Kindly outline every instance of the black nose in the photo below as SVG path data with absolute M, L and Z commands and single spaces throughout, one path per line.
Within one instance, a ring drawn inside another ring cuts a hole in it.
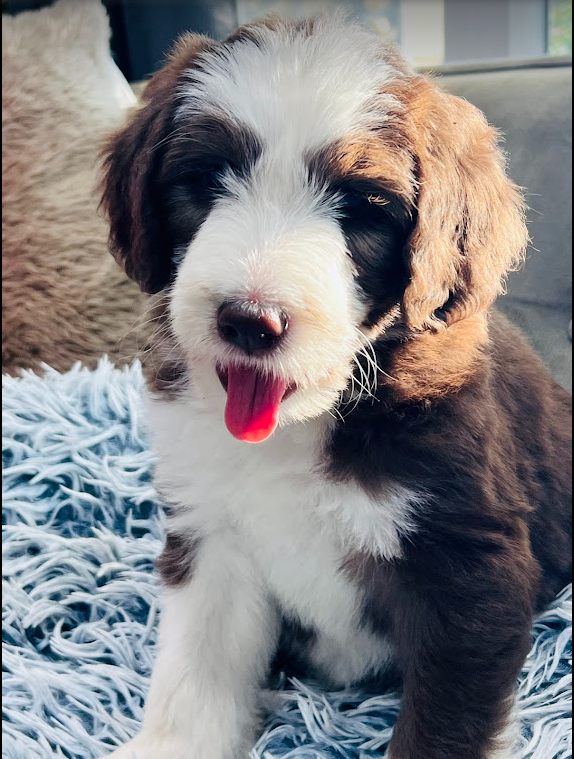
M 238 347 L 249 355 L 258 351 L 269 351 L 277 346 L 284 334 L 287 327 L 287 319 L 281 310 L 276 308 L 263 308 L 253 302 L 235 302 L 223 304 L 220 308 L 218 315 L 218 331 L 223 340 Z

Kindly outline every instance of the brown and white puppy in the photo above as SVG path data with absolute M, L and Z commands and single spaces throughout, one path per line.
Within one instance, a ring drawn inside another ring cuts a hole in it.
M 388 753 L 392 759 L 489 759 L 514 756 L 508 730 L 516 679 L 529 647 L 531 617 L 570 579 L 570 397 L 556 385 L 513 327 L 489 309 L 509 269 L 520 262 L 527 240 L 521 195 L 506 176 L 496 133 L 473 106 L 442 91 L 433 81 L 414 72 L 381 40 L 336 17 L 300 22 L 270 19 L 242 28 L 221 44 L 200 36 L 185 36 L 145 92 L 142 107 L 108 145 L 104 186 L 113 253 L 145 291 L 158 294 L 157 333 L 149 353 L 151 423 L 159 493 L 171 505 L 166 546 L 158 564 L 166 586 L 159 647 L 142 733 L 113 756 L 143 759 L 241 759 L 247 756 L 259 730 L 260 697 L 273 661 L 290 653 L 281 649 L 291 638 L 308 671 L 338 686 L 376 678 L 396 666 L 403 679 L 402 707 Z

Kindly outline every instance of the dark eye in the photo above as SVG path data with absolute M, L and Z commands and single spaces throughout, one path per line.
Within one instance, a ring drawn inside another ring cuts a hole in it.
M 188 181 L 199 189 L 207 191 L 220 189 L 222 186 L 222 180 L 229 167 L 228 164 L 221 164 L 194 172 L 190 175 Z
M 356 208 L 363 204 L 368 204 L 368 199 L 362 194 L 358 192 L 347 192 L 342 195 L 341 203 L 343 210 Z
M 223 164 L 212 165 L 181 172 L 175 179 L 170 188 L 170 192 L 174 187 L 178 188 L 181 194 L 193 197 L 202 198 L 216 194 L 223 189 L 223 178 L 228 170 L 230 165 L 222 163 Z
M 350 190 L 341 194 L 340 203 L 340 209 L 344 217 L 351 218 L 360 217 L 365 220 L 370 219 L 374 220 L 380 219 L 388 214 L 388 201 L 384 198 L 377 195 L 371 192 Z

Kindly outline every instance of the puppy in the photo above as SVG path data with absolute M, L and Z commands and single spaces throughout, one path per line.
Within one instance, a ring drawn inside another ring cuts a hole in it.
M 532 615 L 570 580 L 571 400 L 547 373 L 514 328 L 490 309 L 508 270 L 520 263 L 527 240 L 522 196 L 506 176 L 496 133 L 477 110 L 411 70 L 394 49 L 350 23 L 325 16 L 299 22 L 270 18 L 241 28 L 222 43 L 192 34 L 181 39 L 164 68 L 149 82 L 141 107 L 107 147 L 103 198 L 111 223 L 111 251 L 146 293 L 156 293 L 156 330 L 147 358 L 157 491 L 170 508 L 166 544 L 158 563 L 165 588 L 159 648 L 141 734 L 113 757 L 147 759 L 244 759 L 260 730 L 261 693 L 274 662 L 293 655 L 308 673 L 336 687 L 377 679 L 397 669 L 403 681 L 402 707 L 388 752 L 391 759 L 490 759 L 513 756 L 511 714 L 516 680 L 528 650 Z

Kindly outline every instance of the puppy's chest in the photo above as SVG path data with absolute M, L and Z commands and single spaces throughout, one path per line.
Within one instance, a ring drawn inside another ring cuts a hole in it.
M 189 509 L 189 524 L 203 534 L 219 529 L 235 531 L 244 550 L 255 562 L 263 579 L 284 610 L 293 613 L 304 623 L 334 633 L 356 622 L 360 615 L 361 589 L 343 569 L 346 559 L 357 552 L 375 553 L 382 559 L 391 559 L 400 553 L 401 534 L 409 529 L 410 500 L 407 494 L 391 489 L 386 500 L 371 499 L 356 485 L 331 481 L 324 473 L 322 447 L 325 431 L 319 421 L 279 431 L 265 445 L 251 446 L 234 440 L 210 414 L 188 414 L 185 424 L 170 424 L 163 414 L 155 422 L 155 441 L 159 459 L 157 475 L 162 494 Z
M 349 548 L 330 510 L 334 493 L 315 469 L 317 462 L 307 459 L 301 448 L 277 446 L 256 447 L 238 443 L 227 446 L 223 440 L 217 455 L 207 459 L 198 450 L 189 468 L 190 480 L 185 503 L 193 507 L 191 517 L 201 531 L 206 532 L 223 527 L 236 533 L 243 549 L 255 562 L 259 572 L 283 609 L 296 614 L 306 624 L 329 626 L 336 617 L 349 616 L 356 604 L 356 589 L 342 574 L 340 569 Z

